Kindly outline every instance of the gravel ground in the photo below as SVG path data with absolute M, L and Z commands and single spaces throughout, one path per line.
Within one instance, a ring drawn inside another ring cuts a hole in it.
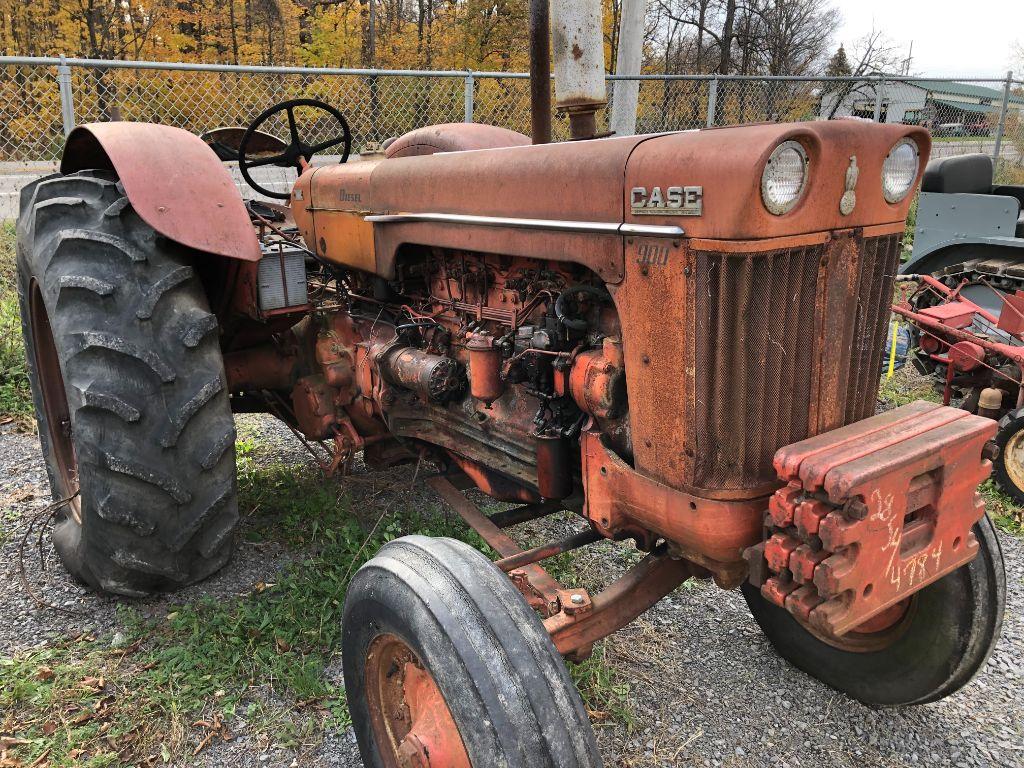
M 607 642 L 608 655 L 630 680 L 635 721 L 631 732 L 620 725 L 597 724 L 599 743 L 608 766 L 789 766 L 826 764 L 837 766 L 1024 766 L 1024 540 L 1002 535 L 1008 586 L 1008 603 L 1002 639 L 984 671 L 962 691 L 939 703 L 901 710 L 873 710 L 832 691 L 776 657 L 753 622 L 738 591 L 726 593 L 709 584 L 685 585 L 647 614 Z M 0 656 L 45 643 L 52 638 L 84 631 L 103 633 L 117 629 L 116 603 L 73 584 L 60 567 L 45 536 L 40 556 L 33 543 L 25 563 L 27 579 L 63 611 L 37 608 L 19 581 L 18 542 L 30 519 L 50 501 L 36 438 L 7 432 L 0 437 Z M 329 734 L 314 751 L 300 755 L 246 738 L 243 728 L 239 739 L 205 749 L 197 760 L 207 766 L 361 766 L 351 733 Z M 174 595 L 173 602 L 189 601 L 201 594 L 231 596 L 248 593 L 256 582 L 269 581 L 291 554 L 279 548 L 242 546 L 227 568 L 207 582 Z M 261 442 L 270 444 L 274 460 L 300 462 L 307 460 L 283 428 L 266 424 Z M 606 548 L 582 577 L 584 584 L 604 578 L 622 562 Z M 169 599 L 135 602 L 138 611 L 155 616 L 167 612 Z M 420 485 L 414 493 L 428 501 L 431 493 Z M 340 676 L 338 664 L 331 664 L 329 675 Z

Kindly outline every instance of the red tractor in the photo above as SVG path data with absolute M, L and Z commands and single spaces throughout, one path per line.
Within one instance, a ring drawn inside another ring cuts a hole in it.
M 585 711 L 564 666 L 693 576 L 743 593 L 755 618 L 782 657 L 839 690 L 874 706 L 930 702 L 960 689 L 983 665 L 999 633 L 1005 590 L 1001 550 L 975 489 L 989 475 L 993 420 L 923 401 L 875 417 L 877 382 L 906 212 L 931 144 L 923 128 L 848 121 L 753 126 L 540 144 L 507 129 L 467 124 L 432 126 L 399 137 L 380 158 L 310 167 L 311 156 L 336 146 L 345 159 L 352 141 L 344 117 L 329 106 L 303 100 L 268 109 L 237 143 L 241 168 L 293 164 L 300 173 L 283 206 L 245 206 L 226 169 L 201 139 L 169 126 L 125 123 L 84 125 L 69 135 L 59 173 L 24 188 L 19 223 L 19 287 L 42 445 L 55 499 L 69 500 L 52 534 L 63 563 L 82 581 L 112 594 L 142 595 L 201 580 L 228 562 L 237 519 L 233 411 L 270 411 L 308 440 L 331 447 L 330 468 L 342 467 L 360 450 L 370 468 L 427 459 L 442 470 L 428 482 L 500 556 L 496 563 L 457 541 L 413 536 L 393 541 L 355 575 L 346 598 L 342 633 L 346 690 L 363 758 L 371 766 L 595 766 L 601 762 Z M 647 555 L 599 595 L 561 585 L 540 565 L 545 558 L 604 539 L 629 542 Z M 563 510 L 577 513 L 587 528 L 572 537 L 524 551 L 502 529 Z M 555 84 L 577 139 L 592 135 L 597 99 L 562 98 Z M 461 492 L 469 487 L 517 506 L 487 517 Z M 337 126 L 330 139 L 303 140 L 308 109 Z M 258 131 L 278 118 L 289 137 L 275 150 Z M 542 135 L 547 109 L 540 87 L 535 114 Z

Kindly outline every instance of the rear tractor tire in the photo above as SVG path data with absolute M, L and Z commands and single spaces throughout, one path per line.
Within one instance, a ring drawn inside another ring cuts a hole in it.
M 84 172 L 46 177 L 22 190 L 17 259 L 20 309 L 41 444 L 54 500 L 72 498 L 57 514 L 52 540 L 63 563 L 73 575 L 98 590 L 132 597 L 176 588 L 203 579 L 221 568 L 230 557 L 238 514 L 234 446 L 235 433 L 214 316 L 210 312 L 189 251 L 161 237 L 136 215 L 116 178 L 106 172 Z
M 832 687 L 868 705 L 883 707 L 928 703 L 948 696 L 963 687 L 981 669 L 1000 635 L 1006 589 L 1002 554 L 994 527 L 986 515 L 972 528 L 979 544 L 979 552 L 971 562 L 926 587 L 899 604 L 839 638 L 822 639 L 802 624 L 786 610 L 768 602 L 756 587 L 745 581 L 742 590 L 753 616 L 778 653 L 790 663 Z
M 1024 505 L 1024 409 L 1010 411 L 1000 419 L 995 441 L 999 449 L 999 453 L 993 461 L 992 478 L 1002 491 L 1020 505 Z
M 456 540 L 411 536 L 392 541 L 356 573 L 347 592 L 342 627 L 343 662 L 346 693 L 361 754 L 367 768 L 596 768 L 602 764 L 587 714 L 565 666 L 538 617 L 505 574 L 479 552 Z

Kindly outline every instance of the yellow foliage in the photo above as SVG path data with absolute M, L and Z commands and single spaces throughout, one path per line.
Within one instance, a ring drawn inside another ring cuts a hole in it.
M 116 59 L 342 67 L 521 70 L 527 66 L 527 0 L 417 0 L 414 4 L 387 0 L 344 0 L 313 3 L 306 0 L 63 0 L 0 0 L 0 51 L 5 55 L 59 56 Z M 371 1 L 374 32 L 370 43 Z

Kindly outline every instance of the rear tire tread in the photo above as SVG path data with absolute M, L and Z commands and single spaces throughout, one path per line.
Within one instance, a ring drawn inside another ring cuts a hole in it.
M 233 449 L 235 434 L 219 345 L 202 342 L 219 328 L 192 263 L 196 254 L 157 235 L 134 211 L 120 183 L 107 171 L 86 171 L 68 176 L 55 175 L 26 186 L 20 198 L 18 261 L 23 327 L 27 339 L 32 339 L 28 299 L 34 281 L 38 284 L 49 319 L 65 383 L 80 481 L 81 527 L 67 514 L 58 517 L 53 541 L 65 565 L 82 580 L 101 590 L 134 597 L 174 588 L 208 577 L 227 562 L 238 517 Z M 45 424 L 34 351 L 29 349 L 29 370 L 40 420 L 40 437 L 55 499 L 66 495 Z

